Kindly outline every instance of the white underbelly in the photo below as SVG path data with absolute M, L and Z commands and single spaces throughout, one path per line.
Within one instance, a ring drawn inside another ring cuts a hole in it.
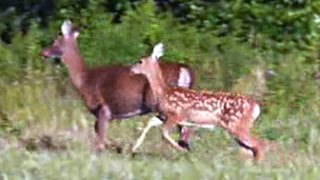
M 220 113 L 221 112 L 217 110 L 213 111 L 208 111 L 194 110 L 189 113 L 189 118 L 187 119 L 191 122 L 198 124 L 216 124 L 218 120 L 218 117 Z

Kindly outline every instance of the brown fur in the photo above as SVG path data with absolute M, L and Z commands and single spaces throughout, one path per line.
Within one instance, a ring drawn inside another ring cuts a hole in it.
M 140 109 L 142 112 L 137 114 L 143 114 L 148 113 L 154 110 L 157 104 L 154 98 L 147 79 L 142 75 L 136 75 L 131 72 L 129 67 L 118 65 L 110 65 L 109 66 L 105 66 L 87 70 L 84 83 L 82 88 L 77 89 L 79 93 L 84 99 L 85 104 L 89 110 L 94 110 L 102 104 L 108 104 L 112 115 L 112 119 L 129 118 L 124 116 L 126 113 L 133 112 Z M 184 67 L 189 69 L 192 74 L 191 69 L 187 65 L 183 65 L 170 63 L 161 63 L 160 66 L 165 71 L 163 73 L 167 83 L 171 85 L 176 86 L 179 74 L 180 67 Z M 189 86 L 191 87 L 193 83 Z

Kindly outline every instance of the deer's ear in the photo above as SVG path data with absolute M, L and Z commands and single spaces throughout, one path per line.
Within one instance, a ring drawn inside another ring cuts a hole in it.
M 76 29 L 72 31 L 73 38 L 76 39 L 78 38 L 80 34 L 80 30 L 78 29 Z
M 153 51 L 151 57 L 153 60 L 159 60 L 160 57 L 164 55 L 163 54 L 164 50 L 163 45 L 162 43 L 158 43 L 158 44 L 154 46 Z
M 67 37 L 67 36 L 71 35 L 72 31 L 72 22 L 69 20 L 65 20 L 62 25 L 61 27 L 61 31 L 63 35 L 63 36 Z

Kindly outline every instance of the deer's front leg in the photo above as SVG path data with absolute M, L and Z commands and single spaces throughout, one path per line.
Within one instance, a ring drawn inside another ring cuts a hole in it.
M 106 130 L 109 122 L 111 118 L 111 113 L 108 107 L 109 106 L 103 106 L 99 111 L 97 115 L 97 119 L 95 123 L 95 130 L 96 134 L 95 147 L 97 151 L 101 151 L 105 148 L 106 144 L 107 146 L 111 144 L 106 137 Z
M 164 126 L 163 125 L 162 134 L 163 136 L 170 144 L 172 146 L 176 149 L 182 152 L 188 152 L 188 149 L 181 147 L 170 135 L 172 128 L 176 126 L 178 124 L 175 122 L 179 121 L 180 118 L 176 116 L 171 116 L 173 117 L 168 116 L 168 118 Z

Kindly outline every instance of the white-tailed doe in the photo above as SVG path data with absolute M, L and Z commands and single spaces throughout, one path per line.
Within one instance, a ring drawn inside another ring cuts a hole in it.
M 241 95 L 224 92 L 195 91 L 179 87 L 170 87 L 164 82 L 158 60 L 163 54 L 163 45 L 160 43 L 155 46 L 152 55 L 148 57 L 141 58 L 140 63 L 133 66 L 131 69 L 135 74 L 144 74 L 147 78 L 151 86 L 152 91 L 158 104 L 158 112 L 167 118 L 164 124 L 162 131 L 163 137 L 175 148 L 180 151 L 186 151 L 186 149 L 178 145 L 176 141 L 171 138 L 170 133 L 171 129 L 177 125 L 187 126 L 208 127 L 220 127 L 228 131 L 236 140 L 241 147 L 250 150 L 253 154 L 256 160 L 263 160 L 266 145 L 266 141 L 258 139 L 249 132 L 260 113 L 260 108 L 257 102 L 250 97 Z

